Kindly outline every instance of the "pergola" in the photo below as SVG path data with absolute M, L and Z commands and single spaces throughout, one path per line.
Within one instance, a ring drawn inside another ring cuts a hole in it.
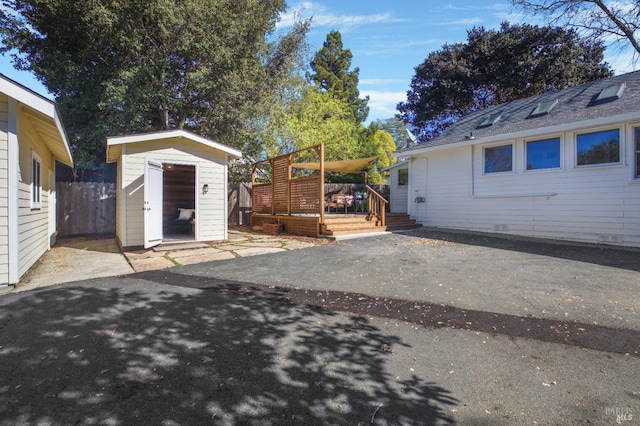
M 258 162 L 252 165 L 252 202 L 251 225 L 258 225 L 273 220 L 287 224 L 288 232 L 304 235 L 317 236 L 319 232 L 319 225 L 325 222 L 324 185 L 325 172 L 331 171 L 346 173 L 364 173 L 368 165 L 378 157 L 371 157 L 349 160 L 324 162 L 324 145 L 320 144 L 315 146 Z M 271 169 L 271 181 L 266 183 L 256 183 L 256 175 L 259 167 L 267 163 Z M 369 212 L 377 216 L 382 208 L 382 218 L 384 222 L 384 205 L 369 201 Z M 300 177 L 292 177 L 292 169 L 297 169 L 318 171 L 317 174 Z M 310 155 L 314 155 L 320 160 L 313 162 L 295 161 Z M 385 203 L 387 202 L 366 184 L 366 193 L 372 193 L 374 199 L 376 195 Z

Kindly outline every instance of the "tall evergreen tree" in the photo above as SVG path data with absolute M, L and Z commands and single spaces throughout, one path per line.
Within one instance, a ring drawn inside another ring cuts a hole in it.
M 367 119 L 369 111 L 368 104 L 369 97 L 361 98 L 357 87 L 359 80 L 359 67 L 350 71 L 353 55 L 349 49 L 344 49 L 340 31 L 331 31 L 327 36 L 322 48 L 316 53 L 310 65 L 313 73 L 307 73 L 307 77 L 317 88 L 330 94 L 335 98 L 348 102 L 356 123 L 363 123 Z
M 33 71 L 56 98 L 72 142 L 75 160 L 93 167 L 103 161 L 105 136 L 177 128 L 188 129 L 241 149 L 252 134 L 255 117 L 267 113 L 273 87 L 299 69 L 308 22 L 301 21 L 287 34 L 276 39 L 272 37 L 279 17 L 286 9 L 285 1 L 223 0 L 186 0 L 179 2 L 160 0 L 5 0 L 0 11 L 0 51 L 17 50 L 16 67 Z
M 475 28 L 469 31 L 467 43 L 447 44 L 439 51 L 431 53 L 416 69 L 406 101 L 398 104 L 399 118 L 415 127 L 420 129 L 422 138 L 430 139 L 439 135 L 466 113 L 491 106 L 611 76 L 613 72 L 603 60 L 604 46 L 600 40 L 584 40 L 574 30 L 503 23 L 498 31 Z

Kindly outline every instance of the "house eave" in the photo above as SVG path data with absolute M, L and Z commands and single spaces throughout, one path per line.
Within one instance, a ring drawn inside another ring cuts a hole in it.
M 1 74 L 0 79 L 2 83 L 2 92 L 22 105 L 29 111 L 34 111 L 30 114 L 38 121 L 38 125 L 47 129 L 45 133 L 55 134 L 55 137 L 43 139 L 56 159 L 62 163 L 73 167 L 73 160 L 67 136 L 62 123 L 59 112 L 54 102 L 38 94 Z

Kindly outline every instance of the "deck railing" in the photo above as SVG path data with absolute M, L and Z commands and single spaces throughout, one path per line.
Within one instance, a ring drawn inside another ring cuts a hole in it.
M 368 185 L 365 185 L 365 189 L 367 193 L 368 207 L 368 214 L 372 216 L 376 216 L 380 222 L 380 226 L 385 226 L 386 220 L 385 216 L 386 208 L 388 201 Z

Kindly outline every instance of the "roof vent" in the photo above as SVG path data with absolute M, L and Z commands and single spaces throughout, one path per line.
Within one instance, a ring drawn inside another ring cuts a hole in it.
M 551 101 L 540 102 L 536 107 L 530 114 L 528 118 L 533 118 L 545 115 L 549 113 L 558 103 L 558 99 Z
M 617 84 L 608 86 L 601 90 L 597 97 L 590 103 L 593 105 L 610 102 L 619 99 L 626 86 L 624 83 Z
M 497 112 L 491 113 L 477 126 L 477 128 L 481 128 L 488 127 L 494 124 L 500 120 L 502 114 L 502 110 Z

